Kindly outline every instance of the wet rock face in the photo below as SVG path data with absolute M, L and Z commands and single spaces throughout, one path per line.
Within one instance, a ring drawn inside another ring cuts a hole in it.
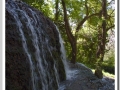
M 32 90 L 28 87 L 30 87 L 30 70 L 28 60 L 27 62 L 26 57 L 23 50 L 22 46 L 22 42 L 20 36 L 19 37 L 19 32 L 17 31 L 17 27 L 14 19 L 8 12 L 7 10 L 6 12 L 6 69 L 5 67 L 6 73 L 6 90 L 21 90 L 25 89 L 28 90 Z
M 6 3 L 6 35 L 6 52 L 5 50 L 6 58 L 6 90 L 34 90 L 36 87 L 36 90 L 44 90 L 42 89 L 49 90 L 57 90 L 58 86 L 57 83 L 61 81 L 65 80 L 65 72 L 63 63 L 61 59 L 60 45 L 59 40 L 59 34 L 56 29 L 55 25 L 39 11 L 31 7 L 20 1 L 19 2 L 10 0 L 7 0 Z M 43 87 L 46 83 L 48 87 Z M 25 49 L 24 44 L 25 46 L 26 44 L 26 52 Z M 25 39 L 21 39 L 23 38 L 23 35 Z M 29 63 L 33 62 L 32 63 L 32 64 Z M 34 80 L 34 85 L 33 83 Z

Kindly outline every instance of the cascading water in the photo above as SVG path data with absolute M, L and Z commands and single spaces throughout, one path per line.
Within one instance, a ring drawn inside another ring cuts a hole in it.
M 51 23 L 50 21 L 46 20 L 44 19 L 46 18 L 41 18 L 37 12 L 30 7 L 24 3 L 20 1 L 16 2 L 11 0 L 7 0 L 6 5 L 6 10 L 14 19 L 16 24 L 15 24 L 19 33 L 19 35 L 21 38 L 23 48 L 27 58 L 29 62 L 31 73 L 32 90 L 56 90 L 59 86 L 60 81 L 64 80 L 64 79 L 61 75 L 60 77 L 61 72 L 64 72 L 64 66 L 65 66 L 66 67 L 66 59 L 63 46 L 61 37 L 58 37 L 59 40 L 60 38 L 60 43 L 58 42 L 60 44 L 61 48 L 61 50 L 60 50 L 62 54 L 59 60 L 58 55 L 59 54 L 57 54 L 53 52 L 57 51 L 59 52 L 58 48 L 53 44 L 56 44 L 56 41 L 51 34 L 51 33 L 56 34 L 51 29 L 49 24 Z M 48 23 L 48 26 L 44 26 L 43 23 Z M 54 24 L 52 24 L 54 29 L 56 29 Z M 52 36 L 50 36 L 45 33 L 48 33 Z M 49 30 L 51 30 L 52 31 L 50 33 Z M 60 63 L 60 66 L 59 63 L 57 62 L 61 62 Z M 64 63 L 64 65 L 63 67 L 62 65 Z M 66 72 L 67 70 L 67 68 L 65 70 Z M 50 41 L 54 40 L 53 41 L 53 42 Z M 62 58 L 62 61 L 60 61 L 61 60 Z M 56 32 L 57 33 L 58 33 L 57 31 Z M 46 29 L 48 30 L 45 30 Z M 60 68 L 61 67 L 63 68 Z M 63 74 L 64 76 L 64 73 Z
M 65 68 L 66 75 L 66 79 L 69 79 L 69 70 L 70 72 L 69 67 L 66 60 L 67 60 L 66 55 L 65 48 L 64 47 L 62 38 L 60 33 L 56 25 L 56 28 L 59 33 L 59 41 L 61 45 L 61 48 L 60 49 L 62 54 L 61 55 L 62 60 Z
M 62 38 L 60 33 L 56 25 L 56 28 L 59 33 L 59 41 L 61 45 L 61 48 L 60 49 L 62 54 L 61 55 L 62 60 L 65 68 L 66 76 L 66 80 L 73 80 L 71 79 L 76 78 L 76 74 L 78 74 L 78 70 L 71 70 L 69 67 L 66 56 L 65 48 L 64 47 Z M 64 83 L 60 83 L 59 88 L 58 90 L 65 90 L 66 87 Z

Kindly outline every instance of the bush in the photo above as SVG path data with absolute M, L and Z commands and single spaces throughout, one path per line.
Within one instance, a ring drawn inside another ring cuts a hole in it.
M 114 54 L 110 55 L 109 55 L 103 63 L 102 66 L 104 71 L 114 74 L 115 74 L 115 69 L 114 65 L 115 67 L 114 63 L 115 59 L 114 58 Z
M 115 71 L 114 66 L 107 65 L 103 65 L 103 70 L 106 72 L 108 72 L 112 74 L 115 74 Z

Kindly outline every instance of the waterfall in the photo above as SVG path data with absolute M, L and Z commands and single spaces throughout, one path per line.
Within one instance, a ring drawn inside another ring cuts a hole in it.
M 57 25 L 56 28 L 59 33 L 59 41 L 61 46 L 60 51 L 61 49 L 61 56 L 65 69 L 66 75 L 66 79 L 70 78 L 69 77 L 69 67 L 67 63 L 67 61 L 65 49 L 63 44 L 63 40 L 60 33 L 58 27 L 57 29 Z
M 6 6 L 8 6 L 6 8 L 8 12 L 9 10 L 9 14 L 10 12 L 16 21 L 16 23 L 18 27 L 19 32 L 21 36 L 23 43 L 23 47 L 26 54 L 29 60 L 30 64 L 31 71 L 31 75 L 33 86 L 33 90 L 37 90 L 36 86 L 34 85 L 37 83 L 37 79 L 36 75 L 35 68 L 34 64 L 32 60 L 31 55 L 28 51 L 28 46 L 27 45 L 25 36 L 22 29 L 22 22 L 20 20 L 18 15 L 20 15 L 16 12 L 21 12 L 22 16 L 21 14 L 22 18 L 23 18 L 27 20 L 28 29 L 29 27 L 31 31 L 31 32 L 33 39 L 32 37 L 33 41 L 32 39 L 35 48 L 36 50 L 35 54 L 36 52 L 36 59 L 39 59 L 37 60 L 38 62 L 37 68 L 38 66 L 39 68 L 41 72 L 41 73 L 38 74 L 44 74 L 39 76 L 43 76 L 44 77 L 45 76 L 45 72 L 43 71 L 43 67 L 41 63 L 41 59 L 39 55 L 38 54 L 40 53 L 38 45 L 38 40 L 37 42 L 38 38 L 36 35 L 36 32 L 32 31 L 34 30 L 33 25 L 31 25 L 31 22 L 25 11 L 22 10 L 18 7 L 20 6 L 18 6 L 14 3 L 10 2 L 9 5 L 7 2 Z M 43 87 L 42 90 L 48 90 L 44 88 L 48 88 L 44 86 L 45 84 L 44 85 L 43 83 L 43 79 L 45 83 L 46 83 L 46 80 L 44 80 L 45 78 L 40 78 L 42 79 L 42 83 Z
M 45 33 L 48 33 L 48 29 L 51 29 L 47 26 L 43 26 L 42 20 L 46 22 L 48 21 L 43 18 L 39 17 L 38 13 L 36 13 L 36 11 L 31 9 L 29 6 L 24 3 L 20 1 L 16 2 L 11 0 L 8 0 L 6 3 L 6 9 L 14 19 L 16 21 L 14 21 L 17 28 L 17 32 L 19 32 L 19 36 L 21 37 L 22 45 L 27 58 L 29 62 L 31 75 L 32 90 L 55 90 L 59 87 L 60 79 L 60 72 L 59 65 L 58 61 L 60 61 L 56 56 L 56 52 L 54 55 L 54 51 L 58 51 L 56 49 L 50 40 L 53 39 L 51 35 L 51 37 Z M 59 35 L 59 42 L 60 44 L 61 58 L 65 68 L 66 76 L 67 74 L 67 68 L 68 68 L 66 60 L 65 52 L 64 48 L 60 34 Z M 47 28 L 46 32 L 44 29 L 46 29 Z M 26 5 L 27 7 L 27 8 L 25 7 Z M 58 30 L 57 27 L 56 29 Z M 50 59 L 51 58 L 53 59 Z M 62 72 L 62 69 L 61 70 Z

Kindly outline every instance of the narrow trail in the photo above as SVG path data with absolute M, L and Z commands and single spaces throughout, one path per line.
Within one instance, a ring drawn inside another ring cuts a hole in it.
M 95 76 L 91 70 L 82 64 L 80 63 L 78 63 L 74 65 L 70 63 L 69 64 L 70 69 L 69 73 L 70 71 L 69 76 L 69 78 L 65 81 L 61 83 L 59 89 L 57 90 L 115 90 L 114 87 L 114 79 L 106 77 L 103 77 L 103 79 L 99 79 Z

